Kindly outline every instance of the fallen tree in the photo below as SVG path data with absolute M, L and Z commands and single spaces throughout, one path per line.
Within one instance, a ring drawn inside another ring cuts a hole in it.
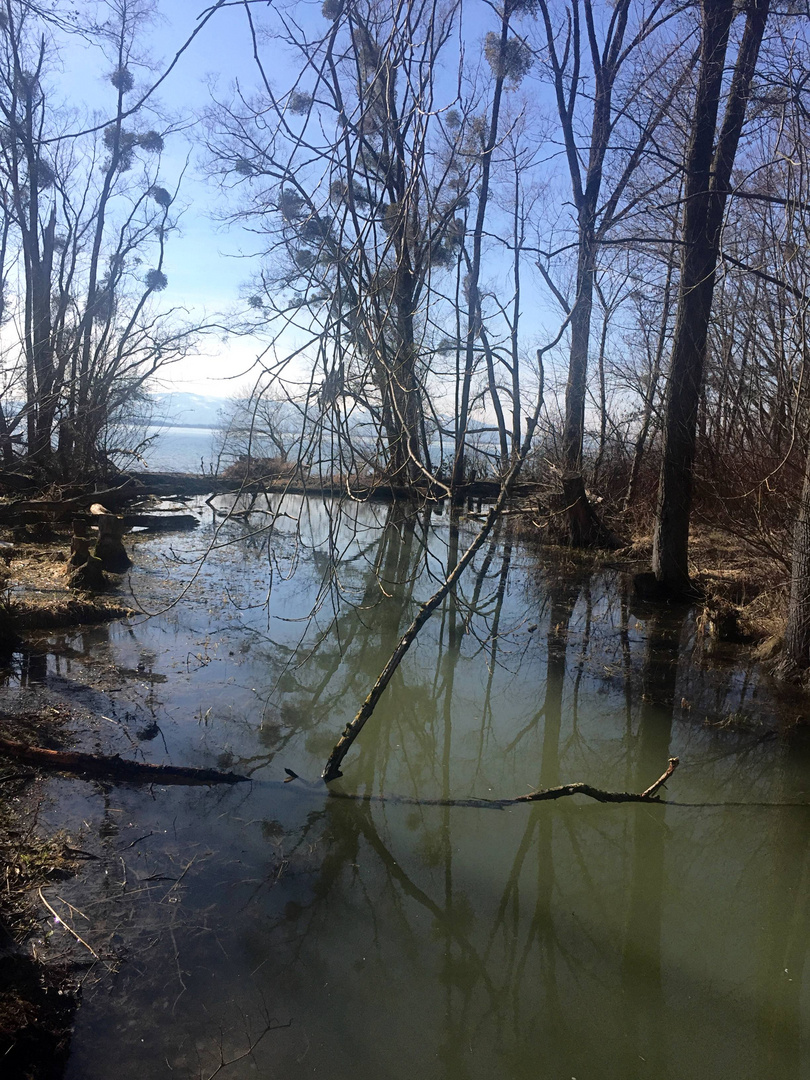
M 106 756 L 70 751 L 53 750 L 26 744 L 0 737 L 0 753 L 22 763 L 49 770 L 73 773 L 82 776 L 135 783 L 181 784 L 186 785 L 248 782 L 249 778 L 238 774 L 213 769 L 143 763 L 122 758 L 118 755 Z

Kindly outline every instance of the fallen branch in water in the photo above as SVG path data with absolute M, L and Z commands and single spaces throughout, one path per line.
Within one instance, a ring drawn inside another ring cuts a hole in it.
M 72 935 L 74 939 L 87 949 L 96 960 L 104 964 L 111 971 L 113 970 L 95 951 L 58 913 L 46 899 L 42 892 L 42 887 L 38 887 L 38 894 L 41 901 L 57 922 L 64 927 L 67 932 Z
M 575 794 L 582 794 L 601 802 L 625 802 L 656 801 L 658 791 L 673 773 L 679 764 L 679 758 L 675 757 L 669 759 L 666 771 L 648 788 L 643 793 L 610 792 L 595 788 L 585 783 L 571 783 L 548 789 L 542 789 L 507 801 L 511 803 L 533 802 L 551 800 Z
M 641 793 L 605 791 L 583 782 L 570 783 L 547 789 L 539 789 L 526 795 L 508 798 L 490 799 L 472 797 L 464 798 L 423 798 L 405 795 L 363 794 L 346 792 L 329 788 L 330 797 L 349 801 L 426 806 L 435 806 L 500 810 L 524 803 L 554 800 L 568 796 L 581 794 L 603 803 L 646 802 L 659 803 L 658 791 L 672 775 L 679 764 L 679 757 L 669 758 L 667 769 L 651 786 Z M 288 777 L 284 783 L 301 778 L 287 768 Z M 304 780 L 311 788 L 317 786 Z
M 212 769 L 142 763 L 124 759 L 117 755 L 109 757 L 78 752 L 52 750 L 29 745 L 0 737 L 0 753 L 29 765 L 88 776 L 139 783 L 185 784 L 245 783 L 249 778 L 238 774 Z
M 439 588 L 421 607 L 401 638 L 355 717 L 348 722 L 328 758 L 321 778 L 328 784 L 343 775 L 340 766 L 353 743 L 373 713 L 381 697 L 405 655 L 432 614 L 455 588 L 457 583 L 499 520 L 519 476 L 523 464 L 529 452 L 544 400 L 544 379 L 543 356 L 561 337 L 570 319 L 570 313 L 553 344 L 538 351 L 539 387 L 533 414 L 527 418 L 526 433 L 519 453 L 502 481 L 498 495 L 479 531 Z

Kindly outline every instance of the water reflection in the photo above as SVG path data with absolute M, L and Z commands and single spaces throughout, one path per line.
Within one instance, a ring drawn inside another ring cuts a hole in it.
M 759 979 L 775 986 L 775 993 L 759 1017 L 759 1038 L 764 1049 L 761 1071 L 763 1075 L 776 1075 L 778 1069 L 783 1077 L 797 1080 L 806 1073 L 806 997 L 803 993 L 805 967 L 810 936 L 810 860 L 807 853 L 810 840 L 810 814 L 808 810 L 784 809 L 773 811 L 763 870 L 769 884 L 765 908 L 765 930 L 761 947 Z M 783 802 L 799 802 L 807 799 L 807 786 L 794 769 L 783 763 L 775 788 Z
M 636 1050 L 631 1059 L 629 1079 L 655 1075 L 664 1080 L 669 1076 L 661 945 L 665 883 L 666 843 L 669 827 L 661 810 L 638 805 L 630 809 L 631 851 L 627 920 L 622 958 L 622 987 L 624 1006 L 625 1036 L 628 1045 Z M 641 701 L 631 790 L 644 791 L 650 776 L 670 754 L 682 621 L 654 610 L 647 621 Z
M 50 639 L 51 653 L 23 664 L 18 681 L 90 703 L 129 735 L 148 759 L 204 764 L 225 760 L 256 778 L 250 791 L 104 790 L 63 781 L 53 812 L 63 827 L 88 825 L 83 844 L 106 860 L 60 894 L 88 916 L 85 932 L 101 947 L 118 934 L 124 959 L 119 974 L 85 990 L 69 1080 L 102 1080 L 112 1059 L 121 1080 L 146 1075 L 210 1076 L 218 1064 L 220 1038 L 227 1057 L 238 1055 L 269 1014 L 282 1024 L 225 1075 L 483 1078 L 794 1078 L 807 1074 L 808 809 L 757 805 L 807 801 L 806 758 L 778 741 L 763 742 L 726 724 L 730 713 L 754 719 L 774 704 L 751 668 L 701 663 L 690 612 L 637 610 L 620 573 L 565 566 L 528 553 L 504 533 L 491 539 L 462 585 L 409 653 L 348 761 L 342 790 L 376 797 L 363 803 L 331 797 L 318 785 L 283 783 L 285 766 L 312 780 L 345 721 L 353 714 L 417 608 L 470 541 L 470 524 L 456 513 L 408 515 L 398 508 L 361 508 L 350 523 L 319 505 L 307 505 L 306 528 L 279 516 L 272 531 L 244 538 L 244 520 L 216 522 L 219 549 L 199 574 L 189 604 L 151 622 Z M 572 799 L 494 811 L 451 807 L 452 798 L 509 796 L 575 779 L 614 789 L 644 790 L 662 771 L 670 754 L 682 759 L 666 797 L 679 805 L 600 805 Z M 142 590 L 191 572 L 193 549 L 209 533 L 143 562 Z M 446 801 L 444 805 L 404 804 L 382 794 Z M 141 736 L 154 723 L 163 738 Z

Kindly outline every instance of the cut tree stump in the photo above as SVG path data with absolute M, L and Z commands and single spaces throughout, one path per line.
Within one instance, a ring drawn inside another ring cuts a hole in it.
M 94 543 L 94 539 L 88 535 L 77 535 L 74 533 L 71 543 L 71 553 L 65 570 L 70 573 L 72 568 L 80 567 L 86 563 L 90 557 L 90 549 Z
M 67 564 L 68 572 L 68 585 L 72 588 L 84 591 L 99 592 L 105 591 L 107 587 L 107 582 L 104 576 L 102 561 L 88 551 L 85 561 L 78 565 Z
M 97 592 L 104 591 L 107 585 L 101 561 L 90 550 L 95 541 L 89 532 L 88 523 L 82 517 L 73 520 L 73 535 L 71 543 L 71 553 L 65 568 L 69 586 L 80 590 Z
M 589 500 L 582 475 L 571 473 L 562 477 L 562 485 L 568 521 L 570 542 L 573 547 L 595 547 L 614 550 L 621 546 L 621 542 L 616 536 L 602 521 Z
M 104 570 L 114 573 L 123 573 L 133 565 L 131 560 L 127 554 L 122 541 L 122 537 L 126 527 L 124 519 L 110 513 L 100 503 L 96 503 L 91 506 L 90 511 L 94 518 L 94 522 L 99 534 L 95 549 L 95 555 L 99 559 Z

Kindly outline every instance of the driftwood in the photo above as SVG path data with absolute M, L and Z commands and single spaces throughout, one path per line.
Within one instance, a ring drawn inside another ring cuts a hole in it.
M 140 527 L 152 532 L 190 531 L 200 526 L 200 520 L 196 515 L 172 512 L 166 513 L 156 511 L 151 513 L 124 513 L 123 518 L 126 528 Z
M 179 784 L 185 785 L 246 782 L 249 778 L 238 774 L 213 769 L 151 764 L 122 759 L 118 754 L 110 757 L 71 751 L 57 751 L 29 745 L 0 737 L 0 753 L 26 764 L 41 768 L 112 780 L 140 783 Z
M 139 488 L 131 479 L 122 484 L 104 491 L 88 492 L 69 498 L 57 500 L 49 499 L 38 499 L 20 500 L 0 505 L 0 524 L 16 524 L 25 514 L 25 521 L 29 521 L 32 514 L 37 521 L 44 518 L 52 520 L 66 520 L 75 516 L 77 511 L 86 510 L 94 503 L 103 502 L 115 503 L 124 500 L 130 500 L 139 494 Z
M 657 792 L 663 786 L 679 765 L 679 757 L 669 758 L 667 769 L 651 786 L 641 793 L 617 792 L 608 792 L 581 782 L 562 785 L 548 789 L 540 789 L 532 793 L 507 801 L 511 803 L 519 803 L 551 800 L 575 794 L 582 794 L 601 802 L 636 802 L 657 800 Z
M 160 473 L 133 471 L 132 478 L 138 483 L 138 496 L 153 495 L 160 498 L 183 496 L 244 493 L 313 495 L 326 497 L 345 496 L 348 488 L 352 497 L 362 501 L 379 501 L 423 499 L 444 499 L 447 493 L 445 485 L 428 483 L 411 486 L 396 485 L 384 477 L 374 481 L 335 478 L 334 482 L 322 483 L 314 479 L 296 480 L 264 478 L 260 480 L 242 482 L 219 477 L 171 473 Z M 494 480 L 478 480 L 464 484 L 462 494 L 466 498 L 493 500 L 500 494 L 501 484 Z M 536 495 L 539 489 L 537 484 L 526 482 L 513 485 L 512 495 L 526 497 Z
M 484 542 L 497 521 L 510 494 L 512 483 L 516 477 L 523 458 L 518 458 L 505 478 L 499 497 L 489 512 L 480 530 L 440 587 L 421 607 L 401 638 L 355 717 L 347 723 L 340 737 L 329 755 L 322 774 L 323 779 L 327 784 L 342 776 L 340 766 L 353 743 L 373 713 L 382 695 L 401 662 L 429 618 L 454 588 L 457 582 Z
M 329 788 L 329 797 L 358 802 L 380 802 L 410 805 L 502 810 L 520 804 L 554 800 L 580 793 L 602 803 L 617 803 L 636 802 L 659 803 L 658 791 L 672 775 L 679 764 L 679 758 L 670 758 L 665 772 L 649 787 L 640 793 L 606 791 L 582 782 L 570 783 L 547 789 L 539 789 L 526 795 L 509 798 L 489 799 L 472 797 L 459 799 L 437 798 L 421 798 L 413 796 L 377 794 L 356 794 Z M 301 778 L 288 769 L 284 769 L 288 774 L 287 782 Z
M 82 499 L 65 501 L 45 500 L 30 500 L 4 504 L 0 502 L 0 525 L 13 526 L 35 525 L 42 523 L 61 523 L 73 517 L 74 533 L 76 529 L 77 514 L 85 513 L 95 514 L 95 508 L 87 506 L 88 500 L 94 496 L 89 495 Z M 192 514 L 182 514 L 175 511 L 163 512 L 156 510 L 151 512 L 136 512 L 123 514 L 124 529 L 139 527 L 155 532 L 192 530 L 200 525 L 200 519 Z M 137 491 L 130 498 L 137 496 Z

